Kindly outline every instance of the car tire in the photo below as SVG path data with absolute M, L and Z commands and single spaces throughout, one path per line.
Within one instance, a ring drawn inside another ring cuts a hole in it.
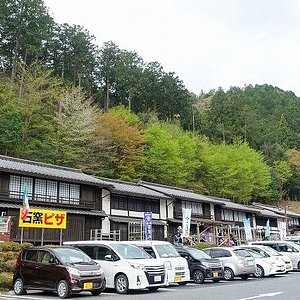
M 263 267 L 259 265 L 256 265 L 256 272 L 254 274 L 255 277 L 258 278 L 263 278 L 265 275 Z
M 245 274 L 240 276 L 242 280 L 246 280 L 251 276 L 249 274 Z
M 117 293 L 122 294 L 126 294 L 128 292 L 129 288 L 129 284 L 127 276 L 124 274 L 119 274 L 115 279 L 115 289 Z
M 24 283 L 22 279 L 23 278 L 17 278 L 14 282 L 13 286 L 14 292 L 17 295 L 23 295 L 27 294 L 27 293 L 24 287 Z
M 102 291 L 100 290 L 93 290 L 95 291 L 91 291 L 91 293 L 93 296 L 97 296 L 101 294 Z
M 160 288 L 158 287 L 148 287 L 148 289 L 149 291 L 154 292 L 158 290 Z
M 297 265 L 297 269 L 300 269 L 300 260 Z
M 59 298 L 64 299 L 69 297 L 70 295 L 70 288 L 68 282 L 65 280 L 61 280 L 57 285 L 57 291 Z
M 234 274 L 232 270 L 233 269 L 231 269 L 227 267 L 225 268 L 224 269 L 224 279 L 228 281 L 230 281 L 234 279 Z
M 198 269 L 196 270 L 192 273 L 192 277 L 193 281 L 197 284 L 199 284 L 203 283 L 205 279 L 205 275 L 204 274 L 201 270 Z
M 178 282 L 179 285 L 182 286 L 186 285 L 188 282 L 186 281 L 184 282 Z

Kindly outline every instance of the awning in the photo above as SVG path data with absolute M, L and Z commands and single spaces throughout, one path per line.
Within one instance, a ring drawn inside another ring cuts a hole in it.
M 59 211 L 63 211 L 71 214 L 88 215 L 103 217 L 103 218 L 108 216 L 107 215 L 104 211 L 91 210 L 73 209 L 65 208 L 67 209 L 45 206 L 36 206 L 30 205 L 31 208 L 38 209 L 49 209 L 49 210 L 53 209 Z M 8 202 L 4 203 L 0 202 L 0 207 L 3 208 L 8 208 L 19 209 L 24 206 L 22 204 L 6 203 Z
M 110 220 L 114 222 L 121 223 L 134 223 L 141 224 L 142 221 L 143 223 L 143 219 L 136 218 L 124 217 L 117 217 L 113 216 L 115 217 L 109 217 Z M 155 225 L 167 226 L 167 223 L 163 221 L 159 220 L 152 219 L 152 224 Z

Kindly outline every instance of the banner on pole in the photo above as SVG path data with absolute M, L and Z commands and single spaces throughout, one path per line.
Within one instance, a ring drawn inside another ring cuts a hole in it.
M 252 241 L 253 237 L 252 238 L 252 233 L 250 219 L 248 218 L 246 219 L 243 220 L 243 221 L 245 233 L 246 241 Z
M 185 237 L 189 237 L 190 235 L 190 229 L 191 215 L 191 211 L 193 211 L 189 208 L 182 208 L 182 236 Z
M 146 240 L 152 240 L 152 212 L 144 212 L 144 222 L 145 236 Z
M 19 221 L 19 227 L 43 228 L 62 229 L 66 229 L 66 226 L 67 214 L 65 211 L 49 210 L 30 208 L 30 210 L 27 215 L 25 219 L 22 219 L 22 208 L 20 208 Z

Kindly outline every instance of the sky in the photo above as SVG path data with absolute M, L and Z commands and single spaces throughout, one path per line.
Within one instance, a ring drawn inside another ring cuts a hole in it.
M 184 84 L 189 91 L 199 95 L 201 91 L 207 92 L 220 87 L 227 91 L 231 86 L 241 87 L 251 84 L 268 84 L 293 92 L 300 97 L 300 1 L 295 0 L 141 0 L 43 0 L 55 22 L 81 25 L 96 37 L 96 43 L 100 48 L 106 41 L 113 41 L 122 49 L 129 51 L 135 51 L 147 62 L 158 61 L 163 67 L 165 72 L 174 72 Z

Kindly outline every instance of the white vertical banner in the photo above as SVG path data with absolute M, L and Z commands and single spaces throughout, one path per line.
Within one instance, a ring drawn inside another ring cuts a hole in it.
M 182 208 L 182 236 L 185 237 L 189 237 L 190 235 L 190 229 L 191 215 L 191 211 L 193 211 L 189 208 Z
M 278 222 L 279 237 L 281 241 L 282 241 L 286 239 L 286 233 L 287 235 L 286 230 L 287 230 L 286 223 L 286 222 L 278 221 L 277 224 Z
M 246 241 L 251 241 L 253 240 L 251 226 L 250 219 L 248 218 L 243 220 L 245 233 Z

